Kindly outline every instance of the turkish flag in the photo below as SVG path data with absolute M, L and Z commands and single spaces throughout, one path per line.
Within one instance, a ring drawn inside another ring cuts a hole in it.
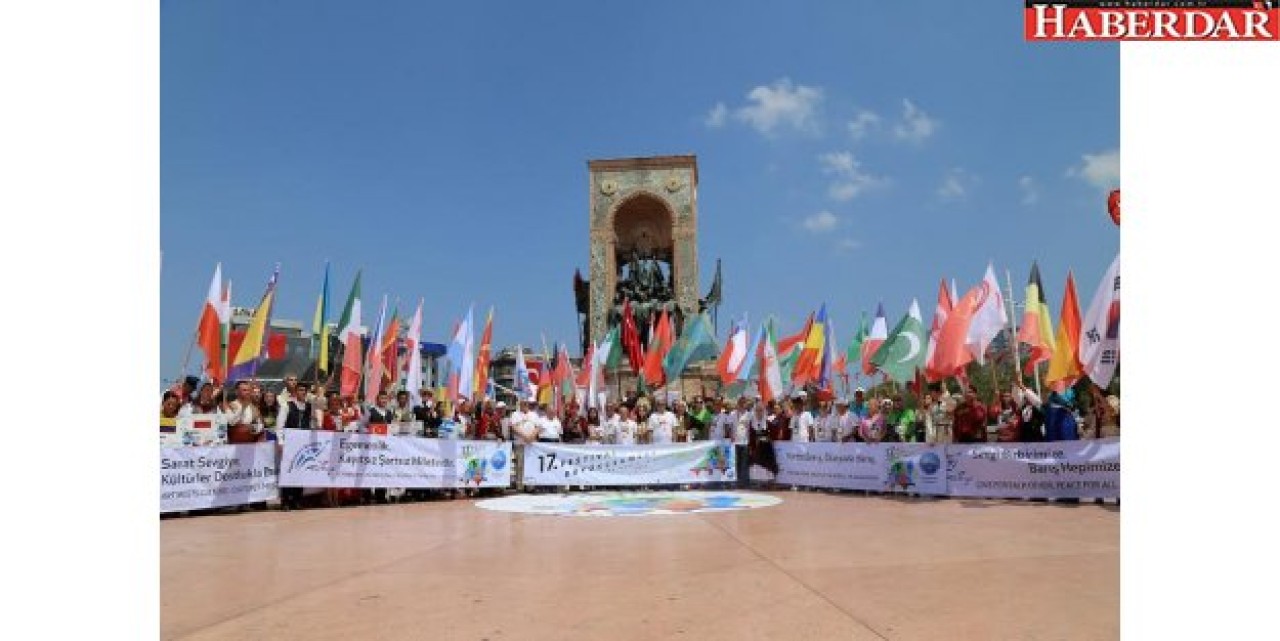
M 621 341 L 627 355 L 629 363 L 634 374 L 640 372 L 644 363 L 644 357 L 634 316 L 631 310 L 630 302 L 626 299 L 622 313 L 622 334 Z

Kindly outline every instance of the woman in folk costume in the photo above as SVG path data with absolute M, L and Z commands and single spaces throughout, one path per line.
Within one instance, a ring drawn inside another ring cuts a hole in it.
M 261 413 L 256 403 L 252 400 L 250 384 L 246 381 L 240 381 L 235 385 L 236 398 L 224 404 L 221 413 L 227 427 L 228 442 L 235 444 L 253 443 L 262 439 L 264 428 Z
M 1046 441 L 1061 441 L 1078 440 L 1078 424 L 1075 414 L 1077 406 L 1075 389 L 1068 387 L 1061 391 L 1055 390 L 1051 392 L 1044 405 Z

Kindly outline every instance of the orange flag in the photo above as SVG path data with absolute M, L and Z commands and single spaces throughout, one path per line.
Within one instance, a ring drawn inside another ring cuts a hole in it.
M 955 304 L 948 314 L 939 332 L 935 351 L 933 372 L 940 378 L 962 375 L 965 365 L 973 360 L 973 355 L 966 345 L 966 336 L 973 317 L 987 295 L 985 282 L 971 290 Z
M 1061 310 L 1059 326 L 1056 334 L 1054 351 L 1050 359 L 1046 379 L 1052 388 L 1060 391 L 1074 384 L 1082 372 L 1079 356 L 1079 341 L 1081 330 L 1081 318 L 1073 275 L 1069 272 Z
M 643 374 L 646 384 L 653 387 L 661 387 L 665 382 L 665 375 L 663 365 L 663 361 L 667 353 L 671 349 L 674 332 L 671 319 L 664 309 L 656 325 L 654 333 L 650 340 L 650 349 L 645 359 Z
M 491 308 L 488 314 L 485 327 L 482 336 L 474 373 L 475 381 L 473 387 L 474 397 L 480 397 L 486 394 L 488 386 L 489 371 L 491 358 L 491 348 L 493 321 L 493 309 Z

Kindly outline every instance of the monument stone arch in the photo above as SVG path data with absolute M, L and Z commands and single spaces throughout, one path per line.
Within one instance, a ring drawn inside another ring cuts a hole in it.
M 655 279 L 654 270 L 662 283 L 656 290 L 670 293 L 669 304 L 681 319 L 699 312 L 697 250 L 697 168 L 695 155 L 592 160 L 588 162 L 590 198 L 589 233 L 590 237 L 589 295 L 584 341 L 589 344 L 602 338 L 609 330 L 611 313 L 619 296 L 618 284 Z M 667 304 L 659 300 L 649 302 L 655 305 Z

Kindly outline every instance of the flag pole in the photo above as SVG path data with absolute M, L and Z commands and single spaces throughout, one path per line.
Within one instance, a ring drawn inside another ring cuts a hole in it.
M 1020 354 L 1019 345 L 1017 341 L 1017 318 L 1015 300 L 1010 271 L 1006 268 L 1006 281 L 1011 305 L 1009 306 L 1010 326 L 1010 344 L 1013 352 L 1014 362 L 1014 379 L 1020 383 L 1022 380 L 1021 373 Z

